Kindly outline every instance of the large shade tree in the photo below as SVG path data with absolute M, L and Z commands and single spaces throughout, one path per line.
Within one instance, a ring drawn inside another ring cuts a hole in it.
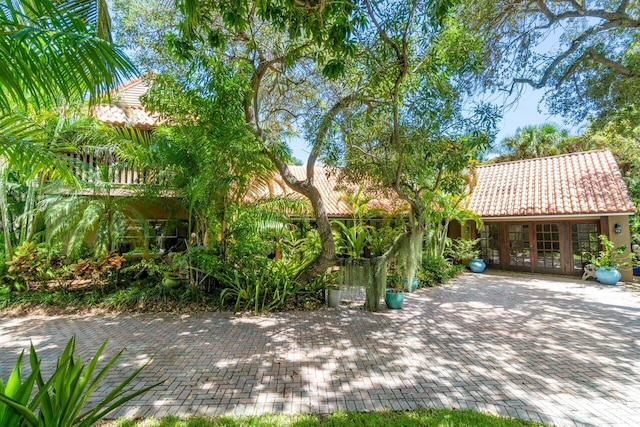
M 450 4 L 418 1 L 400 2 L 390 9 L 383 2 L 363 1 L 365 14 L 373 29 L 361 35 L 363 51 L 360 68 L 366 81 L 366 101 L 349 110 L 342 121 L 335 150 L 351 180 L 368 182 L 372 188 L 385 188 L 409 205 L 409 220 L 407 233 L 399 237 L 383 258 L 397 257 L 401 260 L 403 277 L 413 279 L 422 256 L 422 244 L 426 229 L 439 231 L 428 235 L 435 242 L 442 242 L 439 225 L 449 222 L 441 214 L 450 206 L 458 206 L 466 183 L 463 171 L 469 168 L 478 154 L 489 145 L 496 116 L 493 109 L 480 106 L 469 111 L 463 110 L 463 102 L 475 75 L 482 67 L 478 38 L 454 17 L 459 10 Z M 442 255 L 440 249 L 433 254 Z
M 466 46 L 465 30 L 446 18 L 455 12 L 450 2 L 427 2 L 417 1 L 395 2 L 392 8 L 387 2 L 364 1 L 352 4 L 327 2 L 327 8 L 307 8 L 296 3 L 292 6 L 296 13 L 279 16 L 286 8 L 270 9 L 275 3 L 238 2 L 237 7 L 215 2 L 206 5 L 184 2 L 186 16 L 184 33 L 190 43 L 179 45 L 188 58 L 207 48 L 217 48 L 224 58 L 242 65 L 250 84 L 244 100 L 245 119 L 288 185 L 308 198 L 312 204 L 323 245 L 321 254 L 306 272 L 310 276 L 321 273 L 336 262 L 334 243 L 323 200 L 314 182 L 315 165 L 321 155 L 342 150 L 347 139 L 349 147 L 374 156 L 387 156 L 383 167 L 370 175 L 376 185 L 384 185 L 410 203 L 417 233 L 410 234 L 416 242 L 421 242 L 420 229 L 424 230 L 425 205 L 420 201 L 422 194 L 433 191 L 466 166 L 476 148 L 486 143 L 490 120 L 477 122 L 461 113 L 461 89 L 453 87 L 479 66 L 472 53 L 478 41 Z M 281 154 L 287 126 L 299 117 L 307 117 L 298 127 L 304 128 L 310 147 L 306 179 L 298 179 L 291 174 Z M 340 166 L 352 166 L 353 170 L 374 170 L 365 162 L 357 163 L 356 157 L 348 155 Z M 424 174 L 424 164 L 430 160 L 429 153 L 450 154 L 447 160 L 435 161 L 435 166 Z M 312 26 L 286 18 L 308 12 Z M 327 45 L 337 27 L 341 29 L 342 43 Z M 326 28 L 317 27 L 313 19 L 318 13 L 324 16 Z M 339 127 L 347 123 L 355 128 Z
M 484 38 L 492 64 L 487 75 L 494 87 L 510 92 L 519 91 L 523 85 L 546 90 L 547 105 L 552 113 L 560 114 L 577 123 L 592 116 L 605 116 L 617 108 L 631 102 L 635 104 L 640 86 L 640 56 L 638 48 L 640 41 L 640 9 L 637 2 L 625 0 L 562 1 L 540 0 L 491 0 L 470 3 L 468 16 L 478 28 L 484 32 Z

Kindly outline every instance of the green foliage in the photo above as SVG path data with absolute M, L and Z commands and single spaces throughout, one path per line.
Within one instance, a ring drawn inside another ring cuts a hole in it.
M 498 162 L 518 160 L 556 155 L 573 151 L 573 147 L 570 143 L 571 138 L 569 136 L 568 131 L 559 128 L 553 124 L 545 124 L 518 128 L 513 136 L 505 138 L 501 143 L 500 156 L 492 160 L 492 162 Z
M 621 261 L 621 256 L 623 255 L 627 248 L 626 246 L 615 247 L 614 243 L 608 239 L 606 235 L 603 234 L 599 236 L 599 240 L 602 247 L 602 250 L 598 252 L 598 254 L 592 256 L 589 262 L 597 268 L 604 268 L 608 270 L 617 269 L 621 266 L 628 266 L 630 262 L 626 262 Z
M 382 256 L 392 245 L 397 236 L 406 231 L 406 226 L 402 214 L 389 214 L 379 213 L 383 220 L 379 223 L 373 223 L 368 232 L 368 243 L 372 256 Z
M 364 250 L 369 244 L 372 226 L 365 224 L 365 219 L 370 216 L 369 210 L 367 204 L 372 199 L 363 193 L 363 186 L 361 185 L 352 193 L 346 193 L 343 199 L 349 206 L 352 212 L 350 224 L 348 225 L 344 222 L 340 220 L 335 220 L 331 221 L 331 225 L 336 229 L 337 240 L 336 244 L 338 251 L 353 258 L 359 258 L 363 256 Z
M 88 408 L 85 407 L 93 392 L 110 369 L 116 364 L 124 349 L 111 358 L 100 370 L 96 372 L 97 364 L 108 341 L 103 343 L 92 358 L 84 365 L 80 356 L 76 357 L 76 344 L 74 336 L 67 344 L 58 361 L 55 370 L 46 382 L 43 378 L 38 357 L 32 344 L 30 351 L 31 374 L 23 381 L 21 375 L 22 353 L 20 356 L 7 382 L 6 388 L 0 380 L 0 421 L 7 421 L 1 425 L 9 427 L 23 425 L 36 426 L 90 426 L 97 422 L 114 409 L 134 398 L 161 384 L 163 381 L 135 390 L 126 388 L 147 365 L 142 366 L 132 373 L 128 378 L 113 389 L 102 399 Z M 31 399 L 30 395 L 34 384 L 37 385 L 38 391 Z
M 234 40 L 226 31 L 220 31 L 220 22 L 227 29 L 236 33 L 242 33 L 257 22 L 268 22 L 277 33 L 286 34 L 291 43 L 307 44 L 317 46 L 318 54 L 326 62 L 325 73 L 329 78 L 341 75 L 344 59 L 354 53 L 355 49 L 352 33 L 366 24 L 354 1 L 327 2 L 320 5 L 310 5 L 282 0 L 265 2 L 261 1 L 243 0 L 226 3 L 204 3 L 192 0 L 182 0 L 178 3 L 186 18 L 181 26 L 183 40 L 175 40 L 175 47 L 179 54 L 189 59 L 197 54 L 197 47 L 220 48 Z
M 24 242 L 16 248 L 13 260 L 7 263 L 7 268 L 4 280 L 10 287 L 20 291 L 27 289 L 31 286 L 58 277 L 64 277 L 68 275 L 63 265 L 63 260 L 60 256 L 59 247 L 53 247 L 47 244 L 37 244 L 33 242 Z
M 342 221 L 338 220 L 334 220 L 330 222 L 337 231 L 336 235 L 337 239 L 336 245 L 339 252 L 347 255 L 353 258 L 359 258 L 363 256 L 364 249 L 368 245 L 370 226 L 365 225 L 357 222 L 350 226 L 348 226 Z
M 387 274 L 386 280 L 387 286 L 385 286 L 389 289 L 403 290 L 403 283 L 401 275 L 395 272 L 394 272 Z
M 0 80 L 0 109 L 7 112 L 17 105 L 24 107 L 34 103 L 40 107 L 56 105 L 60 100 L 73 101 L 83 99 L 88 94 L 92 99 L 96 99 L 118 84 L 123 77 L 135 74 L 135 69 L 123 52 L 110 43 L 109 15 L 104 1 L 76 1 L 63 3 L 49 0 L 27 1 L 6 2 L 0 12 L 0 28 L 4 36 L 0 41 L 0 60 L 4 65 Z
M 257 202 L 249 207 L 245 206 L 247 198 L 258 199 L 249 193 L 256 185 L 271 178 L 272 166 L 244 120 L 242 101 L 247 87 L 242 75 L 234 72 L 233 67 L 215 59 L 193 62 L 191 71 L 185 74 L 169 73 L 155 77 L 152 88 L 143 99 L 145 106 L 170 118 L 172 125 L 158 128 L 143 150 L 136 141 L 123 143 L 120 151 L 131 161 L 142 167 L 155 169 L 178 196 L 186 211 L 189 222 L 189 235 L 195 234 L 196 245 L 213 247 L 217 245 L 223 258 L 247 255 L 242 245 L 258 249 L 265 241 L 254 231 L 280 217 L 281 210 L 257 207 Z M 219 236 L 215 241 L 209 236 Z
M 591 121 L 587 130 L 583 136 L 584 144 L 594 148 L 605 148 L 611 150 L 616 159 L 636 206 L 640 206 L 640 105 L 635 102 L 617 108 L 605 118 Z
M 38 370 L 33 369 L 30 375 L 22 382 L 22 360 L 25 353 L 21 353 L 5 385 L 1 378 L 0 381 L 0 396 L 10 399 L 18 405 L 27 406 L 29 401 Z M 20 407 L 14 408 L 2 402 L 2 398 L 0 397 L 0 425 L 9 427 L 14 426 L 19 426 L 22 420 L 23 415 L 30 416 L 29 412 L 20 409 Z M 39 368 L 38 364 L 35 368 Z
M 220 294 L 220 309 L 229 301 L 234 312 L 251 310 L 256 314 L 264 312 L 283 310 L 291 307 L 294 303 L 294 298 L 301 295 L 312 297 L 316 295 L 318 290 L 322 289 L 322 281 L 318 280 L 307 285 L 303 285 L 297 282 L 287 267 L 283 263 L 263 258 L 256 257 L 245 259 L 241 263 L 226 265 L 223 270 L 215 274 L 223 289 Z
M 54 241 L 67 240 L 66 251 L 68 256 L 72 259 L 78 259 L 84 246 L 88 245 L 93 248 L 93 256 L 97 258 L 105 256 L 117 250 L 119 244 L 127 238 L 135 241 L 140 245 L 147 245 L 144 231 L 147 227 L 147 223 L 144 217 L 135 207 L 134 201 L 129 197 L 117 197 L 110 195 L 110 191 L 114 189 L 114 185 L 104 182 L 93 184 L 93 195 L 72 196 L 68 197 L 52 196 L 45 199 L 42 203 L 46 211 L 48 239 Z M 142 230 L 135 235 L 130 235 L 129 230 Z
M 278 415 L 267 414 L 259 416 L 241 417 L 222 416 L 218 417 L 197 417 L 186 419 L 170 415 L 165 416 L 159 419 L 154 418 L 134 421 L 122 419 L 117 420 L 117 427 L 263 427 L 286 426 L 325 427 L 370 426 L 379 427 L 465 427 L 469 426 L 482 427 L 540 427 L 544 425 L 528 421 L 477 412 L 471 410 L 439 409 L 428 408 L 411 411 L 346 412 L 339 411 L 326 415 L 312 414 Z
M 425 285 L 431 287 L 445 283 L 450 279 L 458 275 L 464 271 L 464 266 L 460 265 L 452 265 L 449 261 L 442 257 L 438 258 L 432 258 L 424 257 L 422 263 L 421 269 L 419 272 L 418 276 Z
M 454 240 L 451 247 L 447 253 L 448 256 L 454 263 L 463 265 L 472 259 L 477 258 L 480 254 L 480 250 L 477 248 L 480 241 L 480 238 L 471 240 L 469 239 L 461 239 L 463 238 Z
M 0 282 L 1 284 L 3 280 L 6 274 L 7 274 L 8 266 L 7 260 L 6 253 L 2 251 L 0 251 Z
M 320 237 L 316 229 L 310 228 L 308 224 L 303 222 L 294 228 L 289 227 L 283 231 L 277 246 L 281 251 L 282 261 L 293 275 L 295 277 L 318 256 L 321 250 L 321 244 Z
M 480 2 L 469 2 L 463 6 L 466 10 L 461 15 L 472 27 L 482 32 L 486 57 L 491 64 L 486 75 L 489 85 L 511 92 L 520 92 L 519 84 L 526 84 L 536 89 L 546 89 L 547 104 L 550 113 L 563 115 L 566 119 L 578 124 L 590 117 L 606 115 L 628 104 L 637 102 L 639 86 L 640 60 L 638 50 L 640 35 L 637 30 L 638 12 L 637 2 L 594 0 L 586 3 L 543 0 L 532 3 L 524 2 L 505 2 L 501 0 L 488 0 Z M 552 47 L 548 46 L 551 39 L 558 42 Z

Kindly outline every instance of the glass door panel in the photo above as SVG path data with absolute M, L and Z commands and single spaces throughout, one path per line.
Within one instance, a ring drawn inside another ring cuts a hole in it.
M 599 236 L 598 224 L 594 223 L 577 223 L 572 225 L 572 261 L 574 271 L 582 272 L 584 267 L 589 261 L 592 254 L 596 256 L 599 250 L 599 245 L 598 234 Z
M 487 265 L 500 265 L 499 238 L 499 228 L 498 224 L 485 224 L 480 233 L 480 242 L 481 256 Z
M 547 223 L 545 224 L 535 224 L 536 238 L 536 267 L 540 269 L 562 269 L 560 245 L 560 234 L 558 224 Z
M 509 257 L 509 265 L 515 267 L 531 267 L 531 249 L 529 233 L 529 224 L 509 224 L 508 229 Z

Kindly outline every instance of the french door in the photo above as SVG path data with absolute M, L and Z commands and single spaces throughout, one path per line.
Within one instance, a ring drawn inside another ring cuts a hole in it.
M 511 270 L 552 273 L 563 273 L 563 256 L 560 224 L 556 223 L 512 223 L 507 225 L 507 240 L 506 244 L 509 255 L 507 259 L 507 268 Z

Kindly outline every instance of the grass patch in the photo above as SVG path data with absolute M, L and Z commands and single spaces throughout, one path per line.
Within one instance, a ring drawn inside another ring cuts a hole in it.
M 285 426 L 302 427 L 325 426 L 362 426 L 370 427 L 403 426 L 401 427 L 422 426 L 452 427 L 471 426 L 511 427 L 518 426 L 542 426 L 542 424 L 516 419 L 480 413 L 470 410 L 432 409 L 419 409 L 421 410 L 398 412 L 389 411 L 375 412 L 336 412 L 330 415 L 309 414 L 305 415 L 268 415 L 245 417 L 199 417 L 181 418 L 173 416 L 166 416 L 159 419 L 153 418 L 132 421 L 120 419 L 109 423 L 108 426 L 127 427 L 262 427 Z

